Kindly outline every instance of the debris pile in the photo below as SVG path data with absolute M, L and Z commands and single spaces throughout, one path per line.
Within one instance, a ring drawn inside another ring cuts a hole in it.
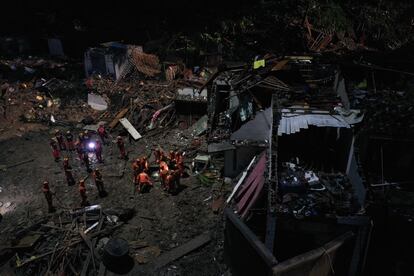
M 87 275 L 92 272 L 96 274 L 98 270 L 102 270 L 101 266 L 102 258 L 106 249 L 105 247 L 114 231 L 123 225 L 123 221 L 129 220 L 132 216 L 132 210 L 121 210 L 118 212 L 111 210 L 102 210 L 101 205 L 95 205 L 67 212 L 49 219 L 45 219 L 27 228 L 16 232 L 16 239 L 9 249 L 15 252 L 15 262 L 16 272 L 24 272 L 26 276 L 31 273 L 39 275 L 56 274 L 70 271 L 75 275 Z
M 356 201 L 356 197 L 351 184 L 347 176 L 341 173 L 335 173 L 315 172 L 290 162 L 286 162 L 282 164 L 284 168 L 280 174 L 279 189 L 282 195 L 282 203 L 278 207 L 280 213 L 292 215 L 297 218 L 322 216 L 329 215 L 336 216 L 334 215 L 344 216 L 354 214 L 357 210 Z
M 141 51 L 140 49 L 134 48 L 131 53 L 131 60 L 132 62 L 135 66 L 137 70 L 147 76 L 152 77 L 153 77 L 161 72 L 160 67 L 159 60 L 157 56 L 151 54 L 147 54 Z
M 352 93 L 352 99 L 355 103 L 355 105 L 366 111 L 366 119 L 363 125 L 363 129 L 373 133 L 391 136 L 410 135 L 414 135 L 414 103 L 411 91 L 380 90 L 375 93 L 368 93 L 368 91 L 355 89 Z

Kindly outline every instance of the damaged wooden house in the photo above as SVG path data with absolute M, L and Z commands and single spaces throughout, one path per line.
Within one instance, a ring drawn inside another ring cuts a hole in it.
M 367 248 L 370 237 L 371 219 L 364 215 L 365 189 L 359 171 L 354 142 L 355 126 L 364 118 L 360 111 L 352 109 L 347 98 L 345 83 L 338 67 L 310 57 L 293 56 L 280 58 L 270 57 L 257 61 L 253 65 L 224 69 L 209 82 L 209 109 L 208 150 L 211 155 L 220 155 L 224 157 L 224 176 L 233 178 L 234 189 L 227 200 L 225 235 L 225 258 L 234 275 L 334 275 L 359 275 L 364 271 Z
M 118 81 L 131 73 L 137 71 L 146 76 L 154 76 L 160 73 L 160 66 L 158 57 L 154 55 L 144 53 L 142 46 L 131 45 L 115 42 L 109 42 L 105 43 L 101 43 L 99 47 L 92 47 L 87 50 L 84 55 L 84 62 L 86 78 L 99 73 L 102 76 L 107 76 Z

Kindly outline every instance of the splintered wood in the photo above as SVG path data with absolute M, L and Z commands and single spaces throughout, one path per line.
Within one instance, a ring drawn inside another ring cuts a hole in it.
M 101 209 L 96 216 L 96 210 L 89 210 L 85 208 L 71 214 L 66 214 L 72 221 L 63 223 L 60 217 L 58 221 L 50 220 L 46 223 L 41 222 L 31 226 L 17 246 L 9 248 L 13 250 L 18 250 L 16 256 L 16 271 L 18 275 L 20 271 L 37 271 L 36 275 L 57 275 L 64 271 L 67 272 L 71 271 L 73 275 L 96 275 L 100 266 L 101 258 L 97 252 L 97 243 L 100 238 L 110 235 L 114 230 L 124 224 L 122 223 L 115 224 L 106 222 L 106 216 Z M 32 234 L 35 229 L 37 234 Z

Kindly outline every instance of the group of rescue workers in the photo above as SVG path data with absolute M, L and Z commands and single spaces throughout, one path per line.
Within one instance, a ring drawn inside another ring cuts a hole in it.
M 104 126 L 100 124 L 96 132 L 100 139 L 92 139 L 92 135 L 86 130 L 80 133 L 75 141 L 72 133 L 68 130 L 64 136 L 60 130 L 56 130 L 55 137 L 51 139 L 50 144 L 52 150 L 52 154 L 56 162 L 60 161 L 61 151 L 72 152 L 76 151 L 79 160 L 85 167 L 87 172 L 92 174 L 96 186 L 100 197 L 105 197 L 107 193 L 104 188 L 104 184 L 101 172 L 98 168 L 92 169 L 89 157 L 95 155 L 97 163 L 103 163 L 102 153 L 103 145 L 109 144 L 109 136 Z M 184 173 L 183 153 L 171 150 L 167 157 L 162 150 L 158 148 L 153 150 L 156 164 L 159 166 L 159 173 L 161 185 L 164 190 L 171 193 L 175 192 L 179 186 L 180 180 Z M 147 156 L 135 159 L 132 163 L 134 193 L 141 193 L 149 191 L 153 184 L 149 175 L 150 169 Z M 68 157 L 63 157 L 63 168 L 68 186 L 72 186 L 76 183 Z M 48 204 L 49 213 L 55 211 L 52 200 L 53 193 L 50 189 L 48 181 L 44 181 L 42 189 Z M 79 192 L 81 199 L 81 206 L 88 206 L 85 182 L 86 178 L 81 178 L 78 183 Z M 126 160 L 128 158 L 124 142 L 121 136 L 117 136 L 116 141 L 120 154 L 119 158 Z
M 158 148 L 153 150 L 155 158 L 155 162 L 159 165 L 159 175 L 162 189 L 173 194 L 177 189 L 180 183 L 180 179 L 183 175 L 184 171 L 183 153 L 176 151 L 171 151 L 167 157 L 161 149 Z M 153 185 L 153 184 L 148 174 L 149 170 L 148 157 L 144 156 L 136 159 L 132 164 L 133 176 L 133 182 L 135 186 L 134 192 L 144 192 L 150 189 Z

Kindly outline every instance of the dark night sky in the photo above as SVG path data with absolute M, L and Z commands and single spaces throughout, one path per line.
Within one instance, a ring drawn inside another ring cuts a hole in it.
M 63 39 L 66 47 L 65 52 L 69 54 L 71 50 L 78 55 L 87 47 L 92 46 L 104 41 L 123 41 L 127 43 L 142 44 L 150 40 L 155 40 L 179 32 L 186 34 L 192 34 L 207 30 L 218 28 L 218 24 L 222 19 L 237 18 L 244 14 L 253 12 L 251 8 L 258 0 L 250 1 L 246 0 L 240 1 L 233 0 L 227 1 L 212 0 L 208 1 L 194 1 L 189 0 L 173 1 L 148 0 L 144 1 L 68 1 L 64 0 L 46 1 L 24 1 L 18 0 L 2 3 L 0 18 L 0 36 L 23 36 L 29 38 L 33 47 L 33 40 L 44 40 L 39 44 L 44 44 L 45 39 L 52 36 L 56 36 Z M 75 30 L 74 23 L 75 19 L 83 27 L 82 31 Z
M 73 26 L 72 21 L 77 18 L 90 31 L 104 32 L 109 31 L 119 31 L 128 32 L 140 29 L 155 30 L 161 28 L 177 31 L 196 30 L 209 24 L 215 19 L 237 16 L 247 3 L 251 4 L 257 1 L 237 1 L 233 0 L 227 1 L 192 1 L 188 0 L 172 1 L 151 0 L 147 1 L 91 1 L 57 1 L 50 3 L 43 1 L 13 1 L 3 6 L 0 18 L 1 26 L 0 33 L 17 34 L 40 33 L 45 31 L 59 33 L 70 32 Z

